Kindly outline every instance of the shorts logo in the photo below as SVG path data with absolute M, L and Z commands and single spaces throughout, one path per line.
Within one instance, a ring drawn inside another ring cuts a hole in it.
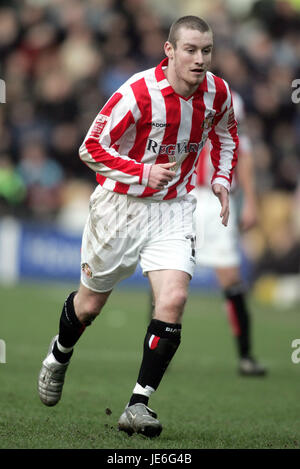
M 90 267 L 87 263 L 83 263 L 81 266 L 82 273 L 83 271 L 88 278 L 92 278 L 93 276 L 92 271 Z
M 108 118 L 108 116 L 100 114 L 97 117 L 92 129 L 91 134 L 92 138 L 93 137 L 99 138 L 104 129 L 106 124 L 107 124 Z

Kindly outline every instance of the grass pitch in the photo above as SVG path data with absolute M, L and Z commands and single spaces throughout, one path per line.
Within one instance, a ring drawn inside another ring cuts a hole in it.
M 0 338 L 6 342 L 6 363 L 0 363 L 0 449 L 95 448 L 102 449 L 175 449 L 300 448 L 299 414 L 300 410 L 299 390 L 300 366 L 291 362 L 292 339 L 300 338 L 299 313 L 296 308 L 283 311 L 251 302 L 255 355 L 268 366 L 270 372 L 266 378 L 244 378 L 237 375 L 235 349 L 220 296 L 211 297 L 192 291 L 185 312 L 181 345 L 157 392 L 151 397 L 150 406 L 156 410 L 164 428 L 160 438 L 151 440 L 139 435 L 129 436 L 117 430 L 117 421 L 128 400 L 136 380 L 142 352 L 142 345 L 148 320 L 148 290 L 127 290 L 119 288 L 112 295 L 102 314 L 84 334 L 77 345 L 67 375 L 62 399 L 56 407 L 47 408 L 40 402 L 37 392 L 37 377 L 50 340 L 57 332 L 59 316 L 64 299 L 71 289 L 67 286 L 41 285 L 21 285 L 14 287 L 0 287 L 1 315 Z

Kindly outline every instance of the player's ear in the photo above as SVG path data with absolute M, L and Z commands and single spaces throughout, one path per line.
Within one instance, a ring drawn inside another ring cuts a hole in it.
M 171 60 L 173 59 L 174 55 L 174 49 L 172 44 L 168 41 L 166 41 L 164 45 L 164 50 L 167 57 Z

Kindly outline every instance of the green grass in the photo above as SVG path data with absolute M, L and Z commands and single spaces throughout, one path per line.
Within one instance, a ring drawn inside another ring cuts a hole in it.
M 158 439 L 149 440 L 137 434 L 131 437 L 117 431 L 117 422 L 130 395 L 136 380 L 148 316 L 148 301 L 147 292 L 120 289 L 114 292 L 101 316 L 83 335 L 76 348 L 67 376 L 62 400 L 56 407 L 48 408 L 42 405 L 37 394 L 37 376 L 51 337 L 56 333 L 62 303 L 70 289 L 66 286 L 42 285 L 22 285 L 15 287 L 0 288 L 1 314 L 0 338 L 5 340 L 7 349 L 6 364 L 0 364 L 0 448 L 22 449 L 37 448 L 160 449 L 241 448 L 300 448 L 299 414 L 300 410 L 299 390 L 300 366 L 291 362 L 291 341 L 300 337 L 299 314 L 296 308 L 283 311 L 251 302 L 253 314 L 253 332 L 256 356 L 260 357 L 271 370 L 267 378 L 243 378 L 238 376 L 234 345 L 219 295 L 211 297 L 192 292 L 186 307 L 181 345 L 157 392 L 151 397 L 150 406 L 156 410 L 165 428 Z

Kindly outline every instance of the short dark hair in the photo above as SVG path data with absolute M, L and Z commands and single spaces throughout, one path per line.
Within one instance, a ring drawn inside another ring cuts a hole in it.
M 176 47 L 176 43 L 178 39 L 178 30 L 182 27 L 189 29 L 194 29 L 199 31 L 203 33 L 205 32 L 212 31 L 208 23 L 203 19 L 199 17 L 190 15 L 188 16 L 184 16 L 175 21 L 171 26 L 169 32 L 168 41 L 172 44 L 175 49 Z

